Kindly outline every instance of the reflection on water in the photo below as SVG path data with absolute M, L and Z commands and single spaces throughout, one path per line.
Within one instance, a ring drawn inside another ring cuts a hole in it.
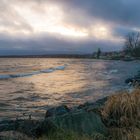
M 12 77 L 4 79 L 2 77 L 0 80 L 0 118 L 13 117 L 15 118 L 17 115 L 21 115 L 23 113 L 31 114 L 36 118 L 44 116 L 44 112 L 48 107 L 57 105 L 62 104 L 66 104 L 70 106 L 76 105 L 88 101 L 92 101 L 101 98 L 110 94 L 114 91 L 125 88 L 124 79 L 135 74 L 140 67 L 140 62 L 138 61 L 129 62 L 117 61 L 109 61 L 81 59 L 48 59 L 40 58 L 42 59 L 34 58 L 26 59 L 18 59 L 14 58 L 12 59 L 0 59 L 0 78 L 4 75 L 18 75 L 22 74 L 33 73 L 39 71 L 40 73 L 35 74 L 31 75 L 13 78 Z M 53 71 L 46 72 L 42 72 L 43 70 L 47 70 L 50 69 Z

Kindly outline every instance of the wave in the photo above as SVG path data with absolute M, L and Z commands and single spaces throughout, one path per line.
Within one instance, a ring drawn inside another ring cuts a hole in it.
M 37 71 L 29 72 L 31 73 L 26 73 L 12 74 L 0 75 L 0 79 L 8 79 L 12 78 L 25 77 L 31 76 L 43 73 L 51 73 L 57 70 L 64 70 L 65 69 L 67 65 L 66 64 L 62 66 L 58 66 L 53 68 L 45 69 Z

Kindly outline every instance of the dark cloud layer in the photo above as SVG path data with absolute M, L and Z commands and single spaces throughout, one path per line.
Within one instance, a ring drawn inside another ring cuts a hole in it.
M 118 24 L 124 26 L 139 27 L 140 27 L 140 10 L 139 5 L 140 7 L 140 1 L 138 0 L 100 0 L 87 0 L 89 1 L 83 0 L 69 0 L 71 1 L 65 0 L 60 0 L 61 3 L 62 1 L 64 5 L 65 3 L 65 10 L 72 12 L 78 12 L 78 15 L 80 15 L 80 12 L 84 12 L 85 14 L 86 15 L 92 17 L 90 18 L 95 18 L 99 19 L 104 20 L 109 23 L 110 22 L 112 22 L 114 24 Z
M 10 38 L 6 36 L 1 39 L 0 42 L 0 46 L 1 52 L 0 50 L 0 55 L 14 55 L 19 54 L 17 55 L 28 54 L 42 54 L 63 53 L 61 54 L 66 53 L 83 53 L 81 54 L 87 53 L 91 53 L 95 51 L 97 51 L 98 48 L 101 47 L 103 51 L 107 51 L 120 50 L 120 47 L 116 46 L 113 42 L 105 41 L 99 41 L 91 40 L 80 42 L 82 41 L 73 41 L 73 42 L 63 39 L 58 38 L 54 38 L 54 36 L 50 36 L 46 35 L 46 36 L 30 38 L 26 39 L 28 38 L 21 39 L 23 38 L 16 38 L 8 39 Z M 115 45 L 115 49 L 114 47 Z

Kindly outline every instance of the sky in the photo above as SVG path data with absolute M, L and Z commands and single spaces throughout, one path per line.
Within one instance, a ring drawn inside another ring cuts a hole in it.
M 95 51 L 99 48 L 103 51 L 114 51 L 121 50 L 124 45 L 124 38 L 128 33 L 140 30 L 140 0 L 0 0 L 0 55 L 10 55 L 51 54 L 56 53 L 60 54 L 69 53 L 67 54 L 76 53 L 91 53 Z

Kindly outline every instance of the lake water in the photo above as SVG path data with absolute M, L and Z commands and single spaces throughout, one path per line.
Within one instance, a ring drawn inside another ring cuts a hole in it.
M 116 91 L 127 88 L 124 82 L 126 78 L 130 77 L 135 75 L 140 68 L 140 61 L 130 61 L 132 62 L 116 61 L 95 60 L 89 59 L 59 59 L 37 58 L 0 58 L 0 120 L 2 119 L 20 117 L 24 115 L 27 116 L 31 113 L 34 118 L 40 118 L 44 117 L 45 111 L 50 107 L 62 104 L 66 104 L 69 106 L 73 106 L 89 101 L 94 101 L 98 99 L 112 94 Z

